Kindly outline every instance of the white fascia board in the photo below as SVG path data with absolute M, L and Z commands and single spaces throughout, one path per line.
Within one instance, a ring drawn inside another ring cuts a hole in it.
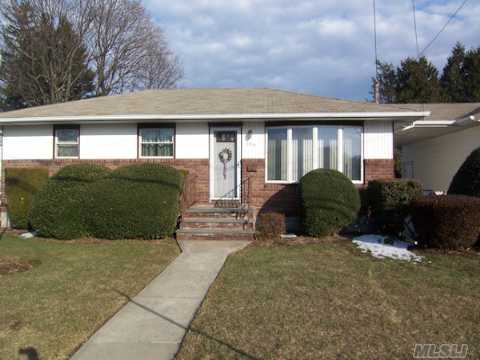
M 415 121 L 409 125 L 400 129 L 401 132 L 404 132 L 412 130 L 416 128 L 428 128 L 426 127 L 435 128 L 439 128 L 448 127 L 453 125 L 457 122 L 454 120 L 418 120 L 420 121 Z
M 420 118 L 430 116 L 430 111 L 418 112 L 409 111 L 411 112 L 349 112 L 327 113 L 281 113 L 237 114 L 194 114 L 172 115 L 147 115 L 143 114 L 133 115 L 81 116 L 60 116 L 36 117 L 2 118 L 0 114 L 0 124 L 21 124 L 44 123 L 86 122 L 149 121 L 172 121 L 179 120 L 188 121 L 235 120 L 254 121 L 262 119 L 270 119 L 274 120 L 283 119 L 294 120 L 317 119 L 355 119 L 362 120 Z

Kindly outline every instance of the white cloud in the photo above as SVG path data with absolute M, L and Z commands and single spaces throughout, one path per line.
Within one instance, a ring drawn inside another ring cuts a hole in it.
M 147 7 L 165 31 L 171 46 L 180 57 L 185 68 L 185 78 L 181 85 L 199 87 L 278 87 L 309 92 L 317 94 L 357 99 L 364 99 L 369 96 L 370 80 L 374 70 L 372 10 L 371 5 L 359 0 L 295 0 L 145 0 Z M 401 0 L 378 1 L 378 46 L 380 58 L 397 64 L 401 58 L 416 55 L 410 2 Z M 480 31 L 480 4 L 471 1 L 429 50 L 427 54 L 437 66 L 442 67 L 455 41 L 463 41 L 467 47 L 480 46 L 478 35 Z M 420 0 L 417 15 L 420 48 L 424 47 L 441 28 L 452 11 L 458 7 L 460 0 Z

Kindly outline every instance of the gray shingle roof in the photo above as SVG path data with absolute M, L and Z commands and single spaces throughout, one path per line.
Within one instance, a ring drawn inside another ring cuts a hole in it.
M 395 106 L 403 110 L 408 111 L 431 111 L 431 116 L 425 120 L 455 120 L 460 119 L 473 114 L 480 113 L 480 103 L 434 103 L 432 104 L 396 104 Z
M 350 101 L 279 90 L 265 89 L 171 89 L 167 90 L 151 90 L 115 96 L 101 97 L 58 104 L 42 106 L 8 112 L 0 113 L 0 119 L 38 117 L 65 116 L 104 116 L 127 115 L 188 115 L 225 114 L 265 114 L 276 113 L 280 114 L 297 113 L 375 112 L 399 112 L 403 110 L 394 105 L 378 105 L 373 103 Z

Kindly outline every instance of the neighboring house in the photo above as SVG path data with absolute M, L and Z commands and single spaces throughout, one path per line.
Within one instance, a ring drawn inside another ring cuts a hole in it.
M 402 177 L 417 179 L 422 183 L 425 189 L 437 192 L 446 192 L 453 177 L 466 158 L 472 151 L 480 146 L 480 103 L 455 103 L 451 104 L 431 104 L 419 105 L 407 104 L 398 106 L 410 111 L 423 110 L 430 111 L 431 115 L 428 119 L 415 121 L 408 124 L 397 123 L 395 134 L 396 147 L 400 149 L 402 169 Z
M 393 124 L 397 121 L 415 122 L 430 114 L 420 109 L 412 111 L 388 105 L 340 100 L 285 91 L 264 89 L 175 89 L 139 92 L 131 94 L 90 99 L 14 111 L 0 114 L 0 124 L 3 128 L 3 167 L 49 167 L 51 175 L 64 165 L 82 162 L 95 162 L 111 167 L 139 161 L 153 161 L 188 170 L 196 176 L 195 202 L 204 204 L 221 199 L 241 200 L 257 211 L 263 208 L 274 209 L 293 215 L 298 214 L 299 204 L 296 184 L 303 175 L 315 168 L 327 168 L 338 169 L 360 186 L 374 178 L 389 178 L 393 176 Z

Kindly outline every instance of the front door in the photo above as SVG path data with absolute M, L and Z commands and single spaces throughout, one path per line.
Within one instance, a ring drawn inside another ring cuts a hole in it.
M 211 188 L 210 192 L 212 200 L 227 199 L 225 200 L 239 199 L 240 195 L 239 182 L 239 167 L 240 163 L 238 157 L 239 129 L 233 128 L 211 128 L 211 135 L 210 158 L 210 184 Z

